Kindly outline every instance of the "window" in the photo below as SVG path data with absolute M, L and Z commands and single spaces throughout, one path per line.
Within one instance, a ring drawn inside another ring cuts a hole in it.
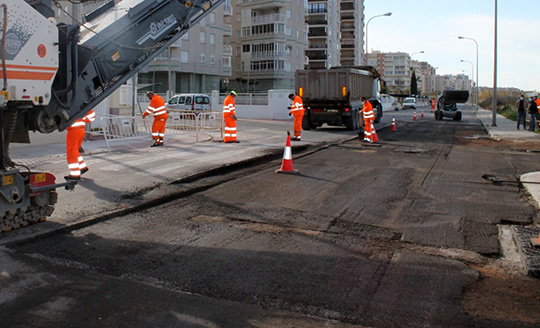
M 215 34 L 213 33 L 212 32 L 209 36 L 209 41 L 210 45 L 214 45 L 215 43 Z
M 188 51 L 181 51 L 181 63 L 188 63 L 189 59 L 189 55 Z
M 215 13 L 210 13 L 209 17 L 210 23 L 210 24 L 214 24 L 215 22 Z
M 210 55 L 210 61 L 209 61 L 211 65 L 215 65 L 215 57 L 212 53 L 212 55 Z
M 203 44 L 207 41 L 205 40 L 206 38 L 206 33 L 204 32 L 200 32 L 200 43 L 204 43 Z
M 201 53 L 199 58 L 200 62 L 201 63 L 205 63 L 205 53 Z
M 246 45 L 242 45 L 242 52 L 245 53 L 250 52 L 250 46 L 252 45 L 248 44 L 244 44 Z

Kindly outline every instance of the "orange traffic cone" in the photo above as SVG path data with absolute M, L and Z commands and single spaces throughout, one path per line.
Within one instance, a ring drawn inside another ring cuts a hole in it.
M 416 115 L 416 111 L 414 111 L 413 121 L 416 121 L 417 119 Z
M 531 241 L 532 246 L 536 247 L 540 247 L 540 231 L 539 234 L 538 238 L 530 238 L 530 243 Z
M 395 115 L 392 120 L 391 131 L 397 131 L 396 126 L 395 119 Z
M 422 108 L 421 117 L 422 119 L 424 116 L 424 112 Z
M 284 151 L 283 159 L 281 169 L 275 171 L 278 173 L 297 174 L 298 174 L 298 171 L 293 168 L 292 158 L 291 143 L 291 139 L 290 134 L 291 133 L 287 132 L 287 138 L 286 145 Z
M 371 123 L 371 142 L 378 142 L 379 140 L 379 138 L 378 137 L 375 129 L 373 123 Z

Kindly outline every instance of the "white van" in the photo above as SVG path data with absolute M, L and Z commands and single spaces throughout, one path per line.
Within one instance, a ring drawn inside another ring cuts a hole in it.
M 410 108 L 412 109 L 416 109 L 416 98 L 410 97 L 406 97 L 402 105 L 402 109 L 406 109 Z
M 178 94 L 170 98 L 167 103 L 166 106 L 168 110 L 184 111 L 188 111 L 192 110 L 197 111 L 207 111 L 211 110 L 210 97 L 205 94 Z

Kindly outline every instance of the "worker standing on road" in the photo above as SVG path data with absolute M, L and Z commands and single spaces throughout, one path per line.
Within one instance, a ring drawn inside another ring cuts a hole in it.
M 231 91 L 229 95 L 225 98 L 223 108 L 223 117 L 225 122 L 224 133 L 224 143 L 238 143 L 237 138 L 237 123 L 236 125 L 237 118 L 235 114 L 235 103 L 234 98 L 237 97 L 237 93 L 235 91 Z
M 146 92 L 146 96 L 150 99 L 150 103 L 147 109 L 143 114 L 143 118 L 151 114 L 155 117 L 152 125 L 152 137 L 155 143 L 150 147 L 163 146 L 164 142 L 165 127 L 168 116 L 167 110 L 163 98 L 151 91 Z
M 435 112 L 436 107 L 436 103 L 437 103 L 436 99 L 433 97 L 431 101 L 431 112 Z
M 85 134 L 85 127 L 86 123 L 90 123 L 95 120 L 96 116 L 95 112 L 91 109 L 84 117 L 75 121 L 71 126 L 67 128 L 66 144 L 66 148 L 68 167 L 70 171 L 69 175 L 64 177 L 67 180 L 79 180 L 82 174 L 86 173 L 89 170 L 80 152 L 81 147 Z
M 289 111 L 290 109 L 289 116 L 292 115 L 294 119 L 294 134 L 291 140 L 296 141 L 301 141 L 302 123 L 304 114 L 304 110 L 302 98 L 298 95 L 293 94 L 289 94 L 288 98 L 292 101 L 292 105 L 288 107 Z
M 363 104 L 363 109 L 360 111 L 363 113 L 364 123 L 364 141 L 367 142 L 372 142 L 372 133 L 371 129 L 372 123 L 374 119 L 374 115 L 373 108 L 370 102 L 364 97 L 362 97 L 361 100 Z

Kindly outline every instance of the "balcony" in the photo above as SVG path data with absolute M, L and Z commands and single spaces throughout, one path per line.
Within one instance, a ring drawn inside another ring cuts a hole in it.
M 307 55 L 310 59 L 327 59 L 327 50 L 325 49 L 321 50 L 306 50 L 306 57 Z
M 267 14 L 269 15 L 264 15 L 252 17 L 250 22 L 254 25 L 258 24 L 277 23 L 285 23 L 286 21 L 285 15 L 281 14 Z
M 233 9 L 231 5 L 225 5 L 225 3 L 223 8 L 224 8 L 223 12 L 224 16 L 232 16 L 233 14 Z
M 242 3 L 242 7 L 244 8 L 257 9 L 272 9 L 278 7 L 286 7 L 290 2 L 290 0 L 243 0 Z
M 326 27 L 312 27 L 314 28 L 309 28 L 308 37 L 327 36 L 327 34 Z
M 232 25 L 227 24 L 223 26 L 223 35 L 226 36 L 232 36 Z
M 251 54 L 251 58 L 254 59 L 281 59 L 286 58 L 289 54 L 288 52 L 284 51 L 262 51 L 258 52 L 252 52 Z
M 306 23 L 312 25 L 327 25 L 328 23 L 327 16 L 325 15 L 310 15 L 306 16 Z
M 223 55 L 226 56 L 232 56 L 232 46 L 230 45 L 224 45 L 223 48 Z

